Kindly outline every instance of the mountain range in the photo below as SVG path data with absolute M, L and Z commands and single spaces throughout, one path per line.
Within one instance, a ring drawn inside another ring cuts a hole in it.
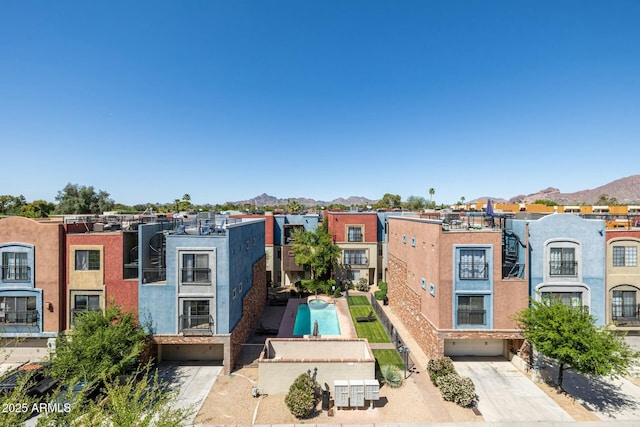
M 550 187 L 531 194 L 522 194 L 506 199 L 489 196 L 479 197 L 466 202 L 471 203 L 479 201 L 485 201 L 490 197 L 494 203 L 533 203 L 538 200 L 548 200 L 563 205 L 595 204 L 603 195 L 609 200 L 616 199 L 619 204 L 640 204 L 640 175 L 633 175 L 616 180 L 593 189 L 587 189 L 571 193 L 562 193 L 558 188 Z M 354 205 L 372 205 L 378 201 L 358 196 L 351 196 L 347 198 L 340 198 L 329 201 L 324 201 L 307 198 L 293 198 L 281 199 L 264 193 L 251 199 L 232 203 L 238 205 L 250 205 L 258 207 L 286 205 L 291 199 L 305 206 L 327 206 L 333 204 L 337 204 L 349 206 Z

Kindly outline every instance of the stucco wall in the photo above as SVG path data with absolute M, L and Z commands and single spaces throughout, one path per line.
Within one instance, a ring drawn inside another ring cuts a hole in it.
M 356 380 L 375 379 L 375 359 L 370 350 L 366 340 L 295 339 L 267 339 L 266 346 L 269 351 L 263 351 L 258 362 L 258 388 L 262 394 L 286 394 L 294 380 L 300 375 L 308 371 L 317 374 L 316 380 L 322 385 L 327 383 L 333 393 L 333 384 L 335 380 Z
M 38 309 L 42 317 L 42 330 L 44 334 L 34 333 L 30 336 L 53 336 L 58 332 L 66 328 L 64 323 L 66 306 L 66 300 L 64 296 L 64 288 L 65 235 L 62 223 L 50 222 L 43 222 L 21 217 L 11 217 L 0 220 L 0 244 L 11 243 L 24 243 L 33 246 L 33 255 L 34 263 L 31 282 L 25 286 L 25 289 L 42 289 L 41 302 Z M 15 289 L 23 286 L 15 284 L 10 287 Z M 1 287 L 6 290 L 10 288 L 4 283 Z M 51 303 L 50 308 L 47 303 Z
M 598 325 L 605 325 L 605 260 L 606 256 L 605 233 L 605 221 L 585 219 L 572 214 L 552 214 L 539 219 L 528 221 L 529 227 L 530 285 L 531 297 L 538 298 L 536 291 L 542 287 L 551 285 L 578 286 L 586 286 L 589 290 L 590 300 L 582 303 L 590 307 L 590 313 L 595 316 Z M 545 267 L 548 260 L 547 251 L 549 242 L 563 239 L 577 242 L 581 256 L 577 258 L 579 275 L 575 277 L 550 279 L 545 276 Z

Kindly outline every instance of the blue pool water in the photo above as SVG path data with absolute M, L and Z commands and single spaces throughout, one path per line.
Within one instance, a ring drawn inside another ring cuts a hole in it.
M 318 327 L 319 335 L 340 335 L 340 329 L 337 315 L 335 305 L 329 304 L 319 300 L 310 300 L 309 305 L 305 304 L 299 304 L 294 327 L 293 336 L 311 335 L 313 331 L 314 320 L 318 320 Z

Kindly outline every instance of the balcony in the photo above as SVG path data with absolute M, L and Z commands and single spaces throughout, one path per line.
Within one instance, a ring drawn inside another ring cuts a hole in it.
M 181 284 L 184 285 L 211 285 L 211 268 L 181 268 Z
M 457 314 L 457 325 L 477 325 L 482 326 L 486 324 L 486 310 L 468 310 L 458 309 Z
M 166 268 L 143 268 L 143 284 L 146 284 L 158 282 L 162 282 L 166 281 Z
M 550 276 L 562 276 L 573 277 L 577 276 L 578 265 L 578 261 L 549 261 L 549 272 Z
M 214 335 L 214 323 L 211 315 L 180 315 L 180 331 L 183 335 L 198 336 L 210 336 Z
M 640 327 L 640 304 L 612 304 L 612 318 L 613 322 L 616 326 L 629 327 Z
M 25 311 L 9 311 L 5 312 L 3 317 L 0 317 L 0 325 L 23 326 L 38 326 L 39 314 L 37 310 L 27 310 Z
M 29 282 L 31 278 L 31 268 L 27 266 L 2 266 L 2 280 L 5 282 Z

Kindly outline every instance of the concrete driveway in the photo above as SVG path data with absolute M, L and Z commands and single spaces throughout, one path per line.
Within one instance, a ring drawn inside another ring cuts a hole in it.
M 515 368 L 508 360 L 497 358 L 476 358 L 472 359 L 454 359 L 455 368 L 460 375 L 470 377 L 474 382 L 478 399 L 478 408 L 486 422 L 546 422 L 573 421 L 573 418 L 522 373 Z
M 185 425 L 193 425 L 193 421 L 222 370 L 222 366 L 214 366 L 203 364 L 187 364 L 180 362 L 162 362 L 158 368 L 159 378 L 167 382 L 172 390 L 176 390 L 178 394 L 176 402 L 174 404 L 174 408 L 193 408 L 194 410 Z
M 580 374 L 570 369 L 564 371 L 563 389 L 568 393 L 581 401 L 603 421 L 640 421 L 640 387 L 625 378 L 613 379 L 606 377 L 594 377 Z M 555 382 L 557 378 L 557 364 L 539 355 L 538 362 L 541 376 L 548 382 Z

